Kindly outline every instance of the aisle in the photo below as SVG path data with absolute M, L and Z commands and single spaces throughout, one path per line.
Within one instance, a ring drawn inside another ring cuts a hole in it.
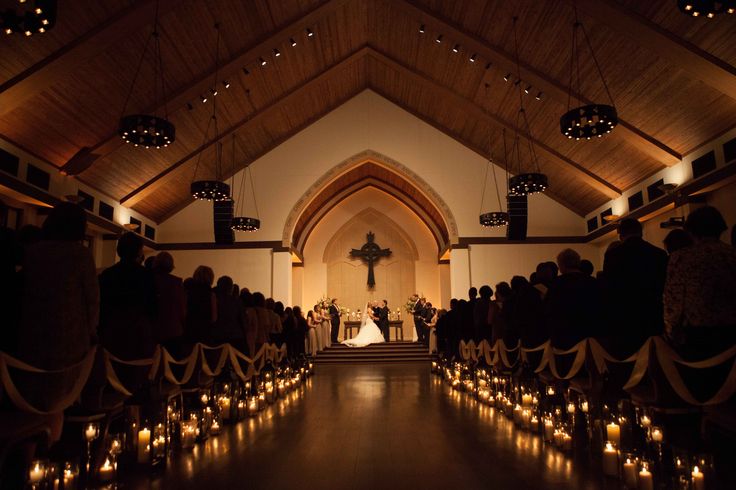
M 454 392 L 430 375 L 428 366 L 420 363 L 320 366 L 310 385 L 280 404 L 288 404 L 288 410 L 277 404 L 263 412 L 260 417 L 242 422 L 188 454 L 176 456 L 161 479 L 138 482 L 132 488 L 285 489 L 412 489 L 485 488 L 518 490 L 545 488 L 597 488 L 598 484 L 574 473 L 572 461 L 555 451 L 543 451 L 539 438 L 514 429 L 507 419 L 493 415 L 487 406 L 480 411 L 478 405 Z

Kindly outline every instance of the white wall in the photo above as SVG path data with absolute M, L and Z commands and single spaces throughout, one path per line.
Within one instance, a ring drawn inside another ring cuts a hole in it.
M 254 162 L 251 167 L 257 187 L 256 191 L 262 224 L 261 231 L 237 238 L 241 240 L 281 240 L 284 224 L 293 206 L 314 182 L 331 168 L 358 153 L 370 149 L 396 160 L 421 176 L 447 203 L 456 219 L 460 236 L 483 236 L 502 235 L 503 231 L 483 229 L 478 222 L 485 159 L 370 90 L 366 90 Z M 535 195 L 530 198 L 529 236 L 562 235 L 578 235 L 585 232 L 585 224 L 582 218 L 544 195 Z M 213 241 L 211 205 L 204 202 L 195 202 L 159 226 L 158 239 L 165 242 Z
M 486 283 L 495 289 L 495 284 L 502 281 L 509 282 L 514 275 L 521 275 L 527 277 L 535 270 L 538 263 L 546 261 L 555 261 L 558 253 L 565 248 L 571 248 L 577 251 L 583 259 L 587 259 L 593 262 L 596 271 L 600 269 L 601 264 L 598 251 L 596 246 L 587 244 L 516 244 L 512 245 L 473 245 L 469 246 L 470 256 L 470 277 L 471 285 L 478 288 Z M 467 291 L 453 292 L 458 298 L 467 298 Z

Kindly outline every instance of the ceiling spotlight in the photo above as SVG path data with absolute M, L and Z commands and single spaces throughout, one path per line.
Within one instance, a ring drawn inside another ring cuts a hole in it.
M 295 42 L 294 38 L 290 38 L 289 41 L 291 46 L 294 47 L 297 45 L 296 40 Z
M 211 88 L 210 91 L 213 96 L 217 96 L 218 94 L 218 92 L 216 88 Z
M 436 43 L 441 43 L 443 38 L 443 36 L 441 33 L 435 40 Z
M 509 81 L 511 77 L 511 73 L 507 73 L 509 74 L 506 74 L 503 78 L 505 82 L 508 82 Z
M 246 67 L 243 67 L 242 72 L 243 70 L 243 74 L 247 76 L 248 74 L 249 76 L 250 72 Z
M 542 99 L 543 94 L 544 93 L 540 91 L 536 96 L 536 100 L 538 100 L 538 101 Z
M 528 87 L 524 89 L 525 94 L 529 94 L 532 88 L 532 86 L 530 85 L 528 86 L 526 86 Z
M 457 44 L 456 43 L 452 49 L 452 50 L 454 53 L 458 53 L 461 45 Z
M 475 62 L 477 58 L 477 55 L 478 54 L 474 53 L 469 57 L 469 61 L 474 63 Z
M 419 29 L 419 33 L 424 34 L 425 32 L 425 26 L 426 25 L 422 24 Z
M 226 90 L 227 89 L 230 87 L 230 82 L 226 80 L 225 79 L 222 83 L 222 84 Z
M 281 54 L 279 50 L 274 48 L 273 53 L 275 57 L 279 57 Z
M 314 32 L 309 28 L 307 28 L 306 31 L 306 33 L 308 37 L 312 37 L 314 36 Z
M 200 95 L 200 99 L 202 103 L 206 103 L 208 99 L 207 98 L 206 96 L 202 95 Z
M 263 57 L 259 57 L 259 62 L 261 66 L 266 66 L 267 62 Z

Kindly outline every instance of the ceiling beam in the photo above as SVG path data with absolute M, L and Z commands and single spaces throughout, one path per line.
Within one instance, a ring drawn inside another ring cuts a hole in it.
M 17 75 L 0 86 L 0 116 L 5 115 L 20 106 L 32 97 L 39 94 L 72 73 L 82 64 L 98 55 L 117 42 L 146 25 L 152 23 L 157 3 L 155 0 L 143 0 L 132 4 L 114 16 Z M 159 9 L 160 17 L 177 6 L 182 0 L 160 0 Z
M 251 63 L 261 55 L 270 52 L 274 45 L 282 42 L 284 38 L 312 26 L 318 21 L 331 14 L 351 0 L 328 0 L 304 15 L 301 15 L 292 22 L 269 34 L 254 45 L 237 53 L 218 68 L 223 80 L 237 73 L 245 66 Z M 214 64 L 212 67 L 192 82 L 181 88 L 167 99 L 167 107 L 172 108 L 170 114 L 185 107 L 186 103 L 197 98 L 200 94 L 205 93 L 211 88 L 213 74 L 215 69 Z M 91 151 L 95 154 L 103 157 L 111 153 L 124 144 L 116 132 L 91 147 Z M 150 106 L 139 112 L 150 114 L 163 109 L 163 103 L 156 106 Z
M 575 2 L 579 10 L 597 21 L 608 26 L 618 33 L 627 37 L 643 48 L 653 52 L 666 59 L 673 65 L 732 99 L 736 99 L 736 68 L 684 39 L 668 31 L 657 24 L 618 3 L 605 0 L 588 0 L 583 2 Z M 676 8 L 672 2 L 672 9 Z
M 428 28 L 443 33 L 500 67 L 505 71 L 516 73 L 518 69 L 514 57 L 499 47 L 491 45 L 485 40 L 446 19 L 440 17 L 414 0 L 400 0 L 389 3 L 394 7 L 417 19 L 417 23 L 423 23 Z M 676 164 L 682 159 L 682 155 L 655 138 L 645 133 L 623 119 L 619 119 L 619 123 L 615 131 L 607 137 L 620 138 L 627 143 L 635 147 L 661 164 L 669 166 Z M 552 78 L 521 61 L 520 65 L 524 79 L 544 92 L 549 97 L 566 106 L 568 99 L 568 88 Z M 594 102 L 579 94 L 572 95 L 588 105 Z M 581 5 L 587 2 L 580 2 Z
M 246 125 L 257 125 L 288 105 L 297 101 L 309 90 L 327 80 L 346 67 L 360 60 L 369 53 L 369 48 L 363 47 L 354 52 L 285 94 L 278 97 L 269 104 L 259 109 L 255 112 L 238 121 L 220 134 L 218 140 L 211 139 L 168 167 L 157 175 L 122 198 L 119 203 L 129 207 L 133 206 L 155 190 L 158 183 L 167 175 L 188 162 L 220 140 L 225 138 Z
M 371 48 L 370 53 L 371 57 L 409 79 L 417 85 L 437 95 L 439 99 L 451 103 L 466 113 L 497 127 L 503 128 L 513 133 L 517 133 L 528 140 L 523 131 L 496 115 L 488 112 L 471 101 L 460 95 L 451 89 L 417 72 L 396 60 Z M 563 167 L 567 171 L 571 171 L 576 177 L 606 196 L 613 199 L 621 197 L 622 191 L 604 179 L 550 147 L 532 138 L 532 143 L 537 147 L 540 153 L 553 163 Z

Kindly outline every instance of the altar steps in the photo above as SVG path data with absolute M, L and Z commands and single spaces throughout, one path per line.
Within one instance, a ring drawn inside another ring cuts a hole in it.
M 374 344 L 364 347 L 350 347 L 340 344 L 334 345 L 317 354 L 313 361 L 318 364 L 361 363 L 411 362 L 429 362 L 435 357 L 428 353 L 428 349 L 425 345 L 406 341 L 398 341 L 387 343 Z

